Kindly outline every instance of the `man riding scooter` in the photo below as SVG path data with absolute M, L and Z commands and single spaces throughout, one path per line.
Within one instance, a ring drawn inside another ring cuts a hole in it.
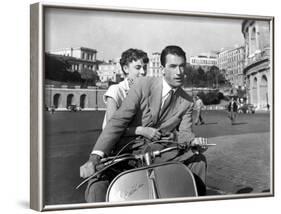
M 184 71 L 186 60 L 185 52 L 178 46 L 168 46 L 162 51 L 160 59 L 162 67 L 163 78 L 147 77 L 139 78 L 137 82 L 132 86 L 126 98 L 123 102 L 121 106 L 114 114 L 99 137 L 90 155 L 89 159 L 84 165 L 80 167 L 80 176 L 86 178 L 95 173 L 95 166 L 99 164 L 101 158 L 117 152 L 131 141 L 137 137 L 135 136 L 123 135 L 128 126 L 133 127 L 149 127 L 153 133 L 150 140 L 159 140 L 163 135 L 167 139 L 175 140 L 178 144 L 190 147 L 196 146 L 206 150 L 207 139 L 203 138 L 197 138 L 192 131 L 192 114 L 193 108 L 192 99 L 181 87 L 183 83 Z M 183 163 L 193 172 L 197 184 L 200 184 L 199 194 L 203 195 L 205 192 L 205 185 L 206 167 L 206 158 L 201 154 L 197 156 L 190 152 Z M 108 177 L 90 180 L 86 192 L 86 202 L 98 202 L 105 201 L 105 195 L 109 182 Z M 136 150 L 142 149 L 140 145 Z

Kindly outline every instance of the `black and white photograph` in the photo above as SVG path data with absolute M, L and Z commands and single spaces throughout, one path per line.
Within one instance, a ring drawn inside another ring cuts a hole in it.
M 50 210 L 60 208 L 98 207 L 183 202 L 261 197 L 273 196 L 274 191 L 273 168 L 273 122 L 274 104 L 273 81 L 274 77 L 273 56 L 273 17 L 267 16 L 215 14 L 174 11 L 95 7 L 81 7 L 46 4 L 41 6 L 42 17 L 30 21 L 42 23 L 42 43 L 39 52 L 41 63 L 42 85 L 38 84 L 42 91 L 42 109 L 37 110 L 42 113 L 42 142 L 36 142 L 41 153 L 36 161 L 42 176 L 34 178 L 42 187 L 40 191 L 43 209 Z M 33 10 L 36 15 L 41 5 L 35 4 Z

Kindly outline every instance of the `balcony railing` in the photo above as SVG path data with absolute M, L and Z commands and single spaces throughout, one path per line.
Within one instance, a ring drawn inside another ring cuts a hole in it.
M 266 48 L 261 51 L 252 55 L 247 58 L 246 57 L 245 66 L 249 66 L 249 65 L 262 60 L 268 58 L 269 58 L 270 54 L 270 48 Z

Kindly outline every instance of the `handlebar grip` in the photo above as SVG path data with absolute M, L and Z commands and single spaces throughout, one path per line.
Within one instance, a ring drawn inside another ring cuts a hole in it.
M 104 164 L 103 163 L 99 163 L 101 164 L 97 164 L 95 167 L 95 170 L 98 171 L 104 168 Z

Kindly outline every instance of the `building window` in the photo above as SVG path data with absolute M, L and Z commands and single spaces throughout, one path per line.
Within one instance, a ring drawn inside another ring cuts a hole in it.
M 252 30 L 251 35 L 250 45 L 251 53 L 250 54 L 254 53 L 256 50 L 256 31 L 255 26 Z

